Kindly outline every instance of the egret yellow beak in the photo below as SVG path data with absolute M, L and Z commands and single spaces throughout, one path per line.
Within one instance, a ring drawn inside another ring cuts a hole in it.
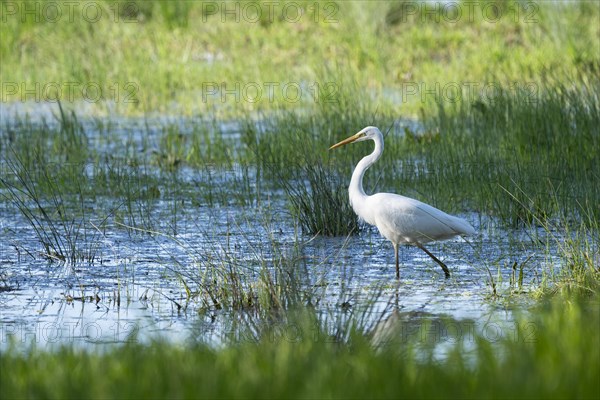
M 345 139 L 338 143 L 331 146 L 329 149 L 330 150 L 334 149 L 353 142 L 359 139 L 364 136 L 364 132 L 360 132 L 356 134 L 346 139 Z

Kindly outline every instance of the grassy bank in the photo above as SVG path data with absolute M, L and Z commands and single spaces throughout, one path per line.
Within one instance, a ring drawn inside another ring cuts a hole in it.
M 199 344 L 182 347 L 158 342 L 149 346 L 130 343 L 101 353 L 65 348 L 52 352 L 8 350 L 0 356 L 1 394 L 3 398 L 97 398 L 102 397 L 241 398 L 396 398 L 400 396 L 431 398 L 597 398 L 599 393 L 600 356 L 599 315 L 597 297 L 591 304 L 561 299 L 533 309 L 529 316 L 523 316 L 499 335 L 496 330 L 453 333 L 449 339 L 437 324 L 421 326 L 425 334 L 404 335 L 406 326 L 399 324 L 388 325 L 390 342 L 380 343 L 377 351 L 368 336 L 354 330 L 347 343 L 334 339 L 306 313 L 292 320 L 280 331 L 267 330 L 255 340 L 236 342 L 218 349 Z M 449 343 L 445 358 L 440 359 L 435 347 Z M 460 321 L 448 320 L 443 326 L 462 326 Z
M 279 2 L 270 6 L 268 2 L 85 2 L 74 5 L 67 2 L 3 2 L 0 53 L 3 66 L 0 75 L 3 102 L 52 100 L 59 96 L 63 102 L 82 101 L 98 114 L 147 114 L 153 112 L 185 114 L 216 113 L 220 115 L 237 116 L 256 111 L 300 107 L 317 102 L 337 101 L 346 84 L 342 76 L 352 76 L 365 96 L 377 96 L 380 109 L 386 108 L 402 115 L 415 115 L 421 107 L 431 108 L 441 98 L 453 95 L 455 87 L 473 91 L 493 90 L 495 84 L 522 86 L 541 82 L 548 72 L 568 76 L 580 71 L 598 73 L 600 68 L 598 26 L 600 9 L 595 2 L 463 2 L 448 8 L 438 3 L 428 6 L 415 2 L 392 1 L 380 2 Z

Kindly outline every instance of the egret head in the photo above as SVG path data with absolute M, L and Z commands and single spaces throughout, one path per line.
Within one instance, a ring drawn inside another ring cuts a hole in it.
M 374 140 L 377 136 L 382 137 L 382 134 L 378 128 L 373 126 L 369 126 L 364 128 L 360 131 L 352 136 L 334 145 L 329 148 L 330 150 L 350 143 L 363 141 L 368 140 Z

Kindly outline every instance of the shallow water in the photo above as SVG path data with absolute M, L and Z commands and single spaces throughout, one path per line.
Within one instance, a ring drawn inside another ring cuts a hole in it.
M 363 315 L 363 328 L 377 334 L 380 341 L 391 339 L 381 333 L 384 326 L 395 320 L 405 321 L 406 337 L 418 335 L 429 341 L 433 335 L 442 345 L 465 339 L 474 331 L 496 341 L 515 332 L 512 311 L 505 301 L 493 299 L 491 281 L 496 282 L 498 294 L 506 294 L 517 288 L 508 282 L 513 272 L 512 266 L 524 264 L 522 290 L 527 291 L 557 264 L 547 247 L 553 243 L 542 229 L 511 231 L 499 229 L 493 219 L 475 214 L 463 215 L 479 232 L 467 242 L 460 238 L 428 246 L 452 271 L 452 279 L 444 279 L 442 271 L 426 254 L 413 247 L 401 248 L 401 280 L 396 282 L 392 246 L 379 235 L 375 228 L 365 227 L 360 234 L 348 237 L 314 237 L 302 234 L 288 211 L 284 196 L 279 192 L 266 192 L 242 207 L 218 202 L 194 201 L 192 192 L 178 198 L 160 197 L 139 207 L 148 206 L 141 229 L 128 227 L 129 222 L 110 217 L 102 224 L 106 211 L 102 209 L 114 199 L 97 198 L 85 206 L 92 211 L 84 218 L 78 243 L 87 253 L 94 255 L 94 261 L 71 264 L 43 257 L 44 250 L 26 219 L 5 197 L 0 204 L 0 348 L 6 347 L 10 342 L 26 346 L 33 343 L 43 348 L 66 344 L 94 347 L 133 340 L 144 341 L 160 338 L 175 342 L 191 340 L 220 344 L 232 338 L 231 321 L 241 315 L 207 304 L 205 297 L 192 295 L 201 289 L 200 278 L 217 265 L 233 265 L 252 280 L 264 268 L 271 268 L 281 254 L 302 259 L 296 264 L 306 269 L 302 290 L 311 294 L 312 304 L 325 321 L 342 321 Z M 210 174 L 183 167 L 176 171 L 178 182 L 205 182 L 223 188 L 240 179 L 241 170 L 234 168 L 227 170 L 215 168 Z M 141 122 L 121 122 L 110 129 L 111 134 L 133 142 L 142 152 L 148 144 L 153 145 L 154 130 Z M 285 337 L 298 334 L 283 323 L 278 331 Z M 91 133 L 91 145 L 102 146 L 104 136 Z M 250 183 L 256 180 L 256 171 L 245 171 Z M 234 139 L 237 127 L 232 123 L 228 128 Z M 115 151 L 116 146 L 104 148 L 108 152 Z
M 297 234 L 291 221 L 277 221 L 267 228 L 246 210 L 224 207 L 214 209 L 188 210 L 186 223 L 179 223 L 179 234 L 173 237 L 131 233 L 119 226 L 107 227 L 102 235 L 96 235 L 97 261 L 93 264 L 83 262 L 72 265 L 44 260 L 34 252 L 43 250 L 21 216 L 3 214 L 0 266 L 6 285 L 0 295 L 2 308 L 0 340 L 5 346 L 11 339 L 24 344 L 33 341 L 40 346 L 69 343 L 86 345 L 158 338 L 179 342 L 192 338 L 218 343 L 229 333 L 222 330 L 230 315 L 222 310 L 211 309 L 197 299 L 188 299 L 180 278 L 198 276 L 198 269 L 206 268 L 206 259 L 233 259 L 249 272 L 272 259 L 272 242 L 283 246 L 294 243 Z M 438 266 L 416 247 L 404 247 L 401 251 L 401 280 L 397 283 L 394 274 L 392 246 L 370 227 L 354 237 L 320 237 L 298 236 L 298 241 L 303 244 L 301 252 L 311 281 L 306 287 L 322 300 L 316 308 L 327 315 L 366 308 L 374 323 L 398 313 L 429 321 L 432 316 L 484 323 L 512 323 L 511 311 L 503 308 L 502 302 L 489 301 L 491 290 L 488 267 L 496 280 L 499 271 L 508 280 L 512 261 L 522 262 L 533 254 L 529 266 L 547 262 L 546 256 L 524 246 L 528 238 L 516 238 L 506 232 L 486 228 L 471 216 L 467 216 L 481 232 L 469 239 L 473 247 L 459 239 L 432 245 L 430 249 L 447 263 L 453 275 L 447 281 Z M 524 288 L 539 277 L 526 267 Z M 188 285 L 193 291 L 196 283 L 189 281 Z

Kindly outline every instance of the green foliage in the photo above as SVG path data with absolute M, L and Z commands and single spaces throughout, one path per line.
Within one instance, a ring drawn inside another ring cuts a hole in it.
M 176 263 L 174 270 L 185 287 L 189 300 L 199 301 L 202 305 L 201 310 L 210 311 L 222 309 L 243 314 L 247 313 L 267 319 L 318 300 L 318 298 L 307 285 L 309 279 L 307 267 L 302 253 L 301 242 L 296 238 L 290 246 L 271 237 L 264 239 L 260 244 L 253 244 L 249 255 L 217 243 L 212 244 L 215 250 L 209 251 L 203 248 L 187 248 L 188 254 L 195 262 L 197 269 L 186 273 L 185 266 L 174 257 L 172 261 Z M 272 230 L 271 221 L 265 220 L 263 224 L 267 230 Z M 183 243 L 179 242 L 183 248 L 187 247 Z M 177 242 L 177 238 L 171 239 Z
M 358 233 L 359 228 L 357 217 L 349 204 L 345 181 L 331 168 L 318 163 L 306 165 L 299 169 L 297 176 L 291 179 L 281 179 L 281 183 L 286 193 L 294 215 L 305 233 L 338 236 Z
M 313 105 L 316 96 L 326 100 L 343 88 L 345 75 L 354 75 L 363 96 L 402 98 L 392 111 L 415 116 L 421 108 L 436 105 L 427 91 L 448 84 L 486 83 L 491 75 L 501 84 L 542 82 L 548 70 L 567 77 L 579 71 L 598 74 L 599 67 L 597 24 L 600 9 L 595 2 L 519 2 L 515 1 L 462 3 L 448 7 L 401 1 L 380 3 L 315 1 L 299 2 L 196 2 L 140 1 L 126 2 L 100 1 L 87 8 L 84 3 L 26 1 L 17 3 L 2 2 L 0 57 L 4 67 L 0 73 L 6 101 L 41 101 L 55 98 L 54 89 L 58 87 L 63 102 L 83 100 L 98 114 L 146 114 L 153 111 L 192 114 L 214 113 L 238 117 L 256 111 L 298 108 Z M 299 98 L 283 89 L 286 83 L 302 89 Z M 322 68 L 338 69 L 335 74 L 323 75 Z M 57 21 L 51 13 L 57 8 L 63 12 Z M 453 10 L 460 7 L 460 18 L 454 18 Z M 256 8 L 261 11 L 258 20 L 253 17 Z M 269 83 L 277 83 L 270 95 Z M 261 95 L 257 99 L 254 91 L 258 86 Z M 295 19 L 295 10 L 299 7 L 300 18 Z M 89 18 L 99 11 L 100 19 Z M 238 94 L 226 96 L 227 90 Z
M 379 398 L 402 397 L 445 398 L 596 398 L 600 392 L 598 377 L 600 366 L 599 310 L 597 304 L 566 303 L 561 299 L 536 308 L 532 314 L 518 317 L 513 328 L 500 338 L 477 333 L 467 334 L 448 348 L 444 357 L 436 356 L 438 342 L 402 335 L 402 325 L 393 325 L 389 333 L 392 340 L 376 348 L 366 335 L 350 328 L 347 342 L 334 338 L 308 313 L 298 313 L 280 330 L 266 330 L 255 339 L 245 339 L 216 349 L 200 343 L 184 347 L 165 343 L 137 344 L 135 338 L 129 343 L 100 352 L 65 347 L 53 352 L 28 351 L 23 353 L 10 348 L 0 355 L 0 393 L 3 398 L 32 397 L 56 398 L 145 397 L 192 398 Z M 461 321 L 446 321 L 455 326 Z
M 270 235 L 248 255 L 215 242 L 212 249 L 180 247 L 198 266 L 197 272 L 177 260 L 169 262 L 191 301 L 201 302 L 201 313 L 223 309 L 251 340 L 226 342 L 224 346 L 131 343 L 101 352 L 63 348 L 53 352 L 9 348 L 0 355 L 0 396 L 73 398 L 124 397 L 437 397 L 556 397 L 597 398 L 600 352 L 598 299 L 600 194 L 598 160 L 600 113 L 597 77 L 600 69 L 597 3 L 488 1 L 474 3 L 474 18 L 448 22 L 439 4 L 433 12 L 419 2 L 301 2 L 306 16 L 296 23 L 263 15 L 258 22 L 228 20 L 206 8 L 207 4 L 233 8 L 250 2 L 108 2 L 95 2 L 110 16 L 93 23 L 82 18 L 80 3 L 72 20 L 54 23 L 5 14 L 0 29 L 2 101 L 44 101 L 24 92 L 53 96 L 44 87 L 63 87 L 55 121 L 32 122 L 29 117 L 8 120 L 0 133 L 0 198 L 25 217 L 44 249 L 43 256 L 54 260 L 96 263 L 101 231 L 109 228 L 169 236 L 177 241 L 177 222 L 183 202 L 199 208 L 232 205 L 253 213 L 267 212 L 272 197 L 286 201 L 296 223 L 308 234 L 346 235 L 359 230 L 345 191 L 355 163 L 372 149 L 363 143 L 329 153 L 328 147 L 367 125 L 377 125 L 386 135 L 386 152 L 365 177 L 366 192 L 389 191 L 410 195 L 448 211 L 490 214 L 505 227 L 528 230 L 543 229 L 552 243 L 537 244 L 559 268 L 531 267 L 542 279 L 533 294 L 543 298 L 539 305 L 518 316 L 516 334 L 493 343 L 480 335 L 446 348 L 440 361 L 435 344 L 404 340 L 375 345 L 374 332 L 360 325 L 360 316 L 352 316 L 346 325 L 330 327 L 311 312 L 321 289 L 311 279 L 299 236 L 289 245 Z M 66 95 L 64 82 L 100 85 L 102 97 L 90 107 L 99 114 L 144 114 L 147 131 L 110 119 L 85 120 L 66 105 L 82 99 L 82 90 Z M 521 293 L 526 262 L 511 264 L 510 293 Z M 171 113 L 199 116 L 150 123 L 154 112 Z M 12 5 L 32 9 L 56 2 L 1 2 L 2 12 Z M 301 336 L 278 336 L 272 324 L 283 323 Z M 483 8 L 493 13 L 521 12 L 494 22 L 482 14 Z M 281 89 L 287 82 L 303 92 L 298 102 Z M 159 202 L 171 203 L 166 216 L 152 214 Z M 247 95 L 258 84 L 263 97 L 251 102 Z M 402 326 L 393 326 L 388 337 L 401 338 Z M 238 127 L 230 131 L 222 124 L 231 116 Z M 458 87 L 459 101 L 445 90 Z M 276 83 L 271 100 L 266 82 Z M 251 2 L 266 9 L 270 2 Z M 419 115 L 417 122 L 400 117 Z M 297 2 L 281 2 L 277 10 Z
M 567 220 L 590 213 L 594 217 L 587 222 L 600 217 L 600 191 L 596 182 L 600 168 L 595 150 L 600 146 L 600 138 L 596 128 L 600 123 L 600 107 L 597 83 L 592 83 L 585 77 L 564 83 L 553 82 L 534 87 L 535 91 L 501 87 L 494 96 L 481 98 L 472 103 L 462 102 L 456 106 L 440 103 L 439 111 L 434 116 L 426 116 L 424 121 L 429 131 L 439 132 L 439 140 L 432 142 L 416 142 L 409 136 L 404 137 L 409 145 L 424 158 L 428 174 L 425 181 L 419 175 L 420 183 L 428 186 L 427 192 L 432 196 L 447 197 L 454 203 L 470 204 L 473 208 L 492 213 L 514 225 L 534 222 L 534 219 L 559 218 Z M 426 185 L 429 177 L 434 180 L 431 185 Z

